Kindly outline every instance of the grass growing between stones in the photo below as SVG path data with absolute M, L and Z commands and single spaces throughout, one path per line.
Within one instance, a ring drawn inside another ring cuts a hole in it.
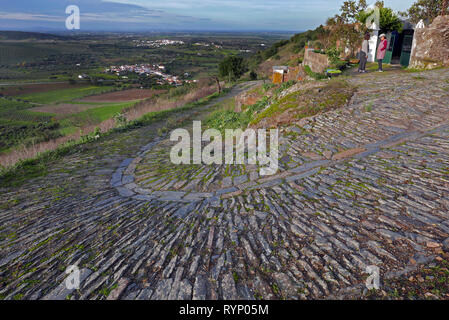
M 419 269 L 405 276 L 398 278 L 385 280 L 380 290 L 375 290 L 369 291 L 366 295 L 366 299 L 408 300 L 420 300 L 449 299 L 449 253 L 445 253 L 432 263 L 428 265 L 420 267 Z

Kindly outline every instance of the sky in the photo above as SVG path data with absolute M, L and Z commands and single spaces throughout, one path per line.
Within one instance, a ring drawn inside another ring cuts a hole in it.
M 0 30 L 49 31 L 64 31 L 68 14 L 64 13 L 67 6 L 76 5 L 80 8 L 81 16 L 81 22 L 80 31 L 205 31 L 303 31 L 314 28 L 325 23 L 326 19 L 338 13 L 343 0 L 26 0 L 0 0 Z M 400 10 L 404 11 L 410 7 L 414 0 L 385 0 L 385 5 L 395 10 Z

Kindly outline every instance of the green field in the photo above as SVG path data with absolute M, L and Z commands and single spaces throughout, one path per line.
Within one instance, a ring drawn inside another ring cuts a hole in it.
M 42 104 L 51 104 L 64 102 L 82 98 L 88 96 L 104 93 L 112 91 L 117 89 L 115 87 L 99 86 L 89 86 L 87 87 L 79 87 L 67 89 L 59 90 L 54 90 L 45 92 L 41 92 L 32 94 L 21 95 L 17 96 L 22 100 Z
M 92 103 L 92 105 L 98 105 L 98 107 L 90 109 L 77 113 L 72 114 L 64 117 L 59 120 L 62 127 L 64 133 L 68 128 L 72 129 L 75 128 L 79 128 L 86 125 L 95 124 L 99 123 L 103 121 L 111 118 L 118 113 L 129 107 L 133 106 L 136 102 L 125 102 L 117 104 L 113 103 L 104 103 L 100 105 L 97 103 Z
M 95 102 L 89 103 L 85 102 L 79 103 L 72 100 L 77 99 L 90 95 L 100 93 L 105 91 L 105 87 L 86 87 L 44 92 L 24 96 L 10 97 L 0 97 L 0 153 L 5 152 L 20 145 L 26 146 L 56 138 L 73 133 L 85 126 L 98 124 L 105 120 L 112 118 L 114 115 L 134 105 L 137 101 L 133 101 L 118 103 L 101 103 Z M 36 107 L 36 103 L 49 103 L 53 104 L 59 102 L 88 105 L 92 105 L 92 108 L 81 112 L 69 114 L 60 115 L 49 113 L 30 111 L 29 109 Z M 21 100 L 25 97 L 32 102 Z M 107 91 L 114 87 L 109 87 Z
M 39 60 L 44 59 L 50 55 L 55 54 L 56 50 L 49 45 L 39 45 L 27 43 L 19 42 L 21 43 L 2 43 L 0 46 L 0 50 L 1 62 L 3 65 L 20 64 L 28 62 L 34 62 Z

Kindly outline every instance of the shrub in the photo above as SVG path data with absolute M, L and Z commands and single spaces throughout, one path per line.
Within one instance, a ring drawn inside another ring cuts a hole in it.
M 270 90 L 271 88 L 275 87 L 275 84 L 271 83 L 266 83 L 264 84 L 263 85 L 263 90 L 266 92 Z
M 236 112 L 232 110 L 219 110 L 211 114 L 206 120 L 206 124 L 209 128 L 213 128 L 221 131 L 222 132 L 227 129 L 245 129 L 252 120 L 255 114 L 260 111 L 264 109 L 268 104 L 268 98 L 264 97 L 253 105 L 249 106 L 244 106 L 242 112 Z
M 303 50 L 306 44 L 306 41 L 304 40 L 302 40 L 298 43 L 294 43 L 292 47 L 291 48 L 291 52 L 295 53 L 296 54 L 297 54 Z
M 226 78 L 230 81 L 234 81 L 240 78 L 247 70 L 245 65 L 244 60 L 242 57 L 234 56 L 229 56 L 219 63 L 219 73 L 220 77 L 225 78 Z
M 334 47 L 327 49 L 326 53 L 329 59 L 329 62 L 334 66 L 339 60 L 340 62 L 340 57 L 341 51 L 335 47 Z
M 304 70 L 306 73 L 308 75 L 313 78 L 317 80 L 325 79 L 326 78 L 324 74 L 316 73 L 311 70 L 309 66 L 305 66 L 304 69 Z
M 114 120 L 115 122 L 117 127 L 122 127 L 126 125 L 127 124 L 127 120 L 126 116 L 122 113 L 118 113 L 114 116 Z
M 343 60 L 340 60 L 338 61 L 334 64 L 333 65 L 334 68 L 341 70 L 345 69 L 346 65 L 347 67 L 348 62 Z
M 299 65 L 303 62 L 303 59 L 299 57 L 294 59 L 293 58 L 290 62 L 289 60 L 289 66 L 294 67 L 298 66 Z
M 256 72 L 255 71 L 251 71 L 249 77 L 250 75 L 250 80 L 257 80 L 258 76 Z

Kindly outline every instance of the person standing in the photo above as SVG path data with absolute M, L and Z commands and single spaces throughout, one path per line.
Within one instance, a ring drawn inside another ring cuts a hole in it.
M 379 44 L 377 52 L 377 56 L 379 67 L 379 72 L 383 72 L 383 68 L 382 64 L 383 60 L 385 57 L 387 49 L 388 43 L 385 33 L 380 35 L 381 40 L 380 44 Z
M 360 60 L 358 73 L 365 73 L 366 71 L 366 65 L 368 58 L 369 50 L 369 46 L 370 34 L 366 33 L 364 39 L 360 53 Z

